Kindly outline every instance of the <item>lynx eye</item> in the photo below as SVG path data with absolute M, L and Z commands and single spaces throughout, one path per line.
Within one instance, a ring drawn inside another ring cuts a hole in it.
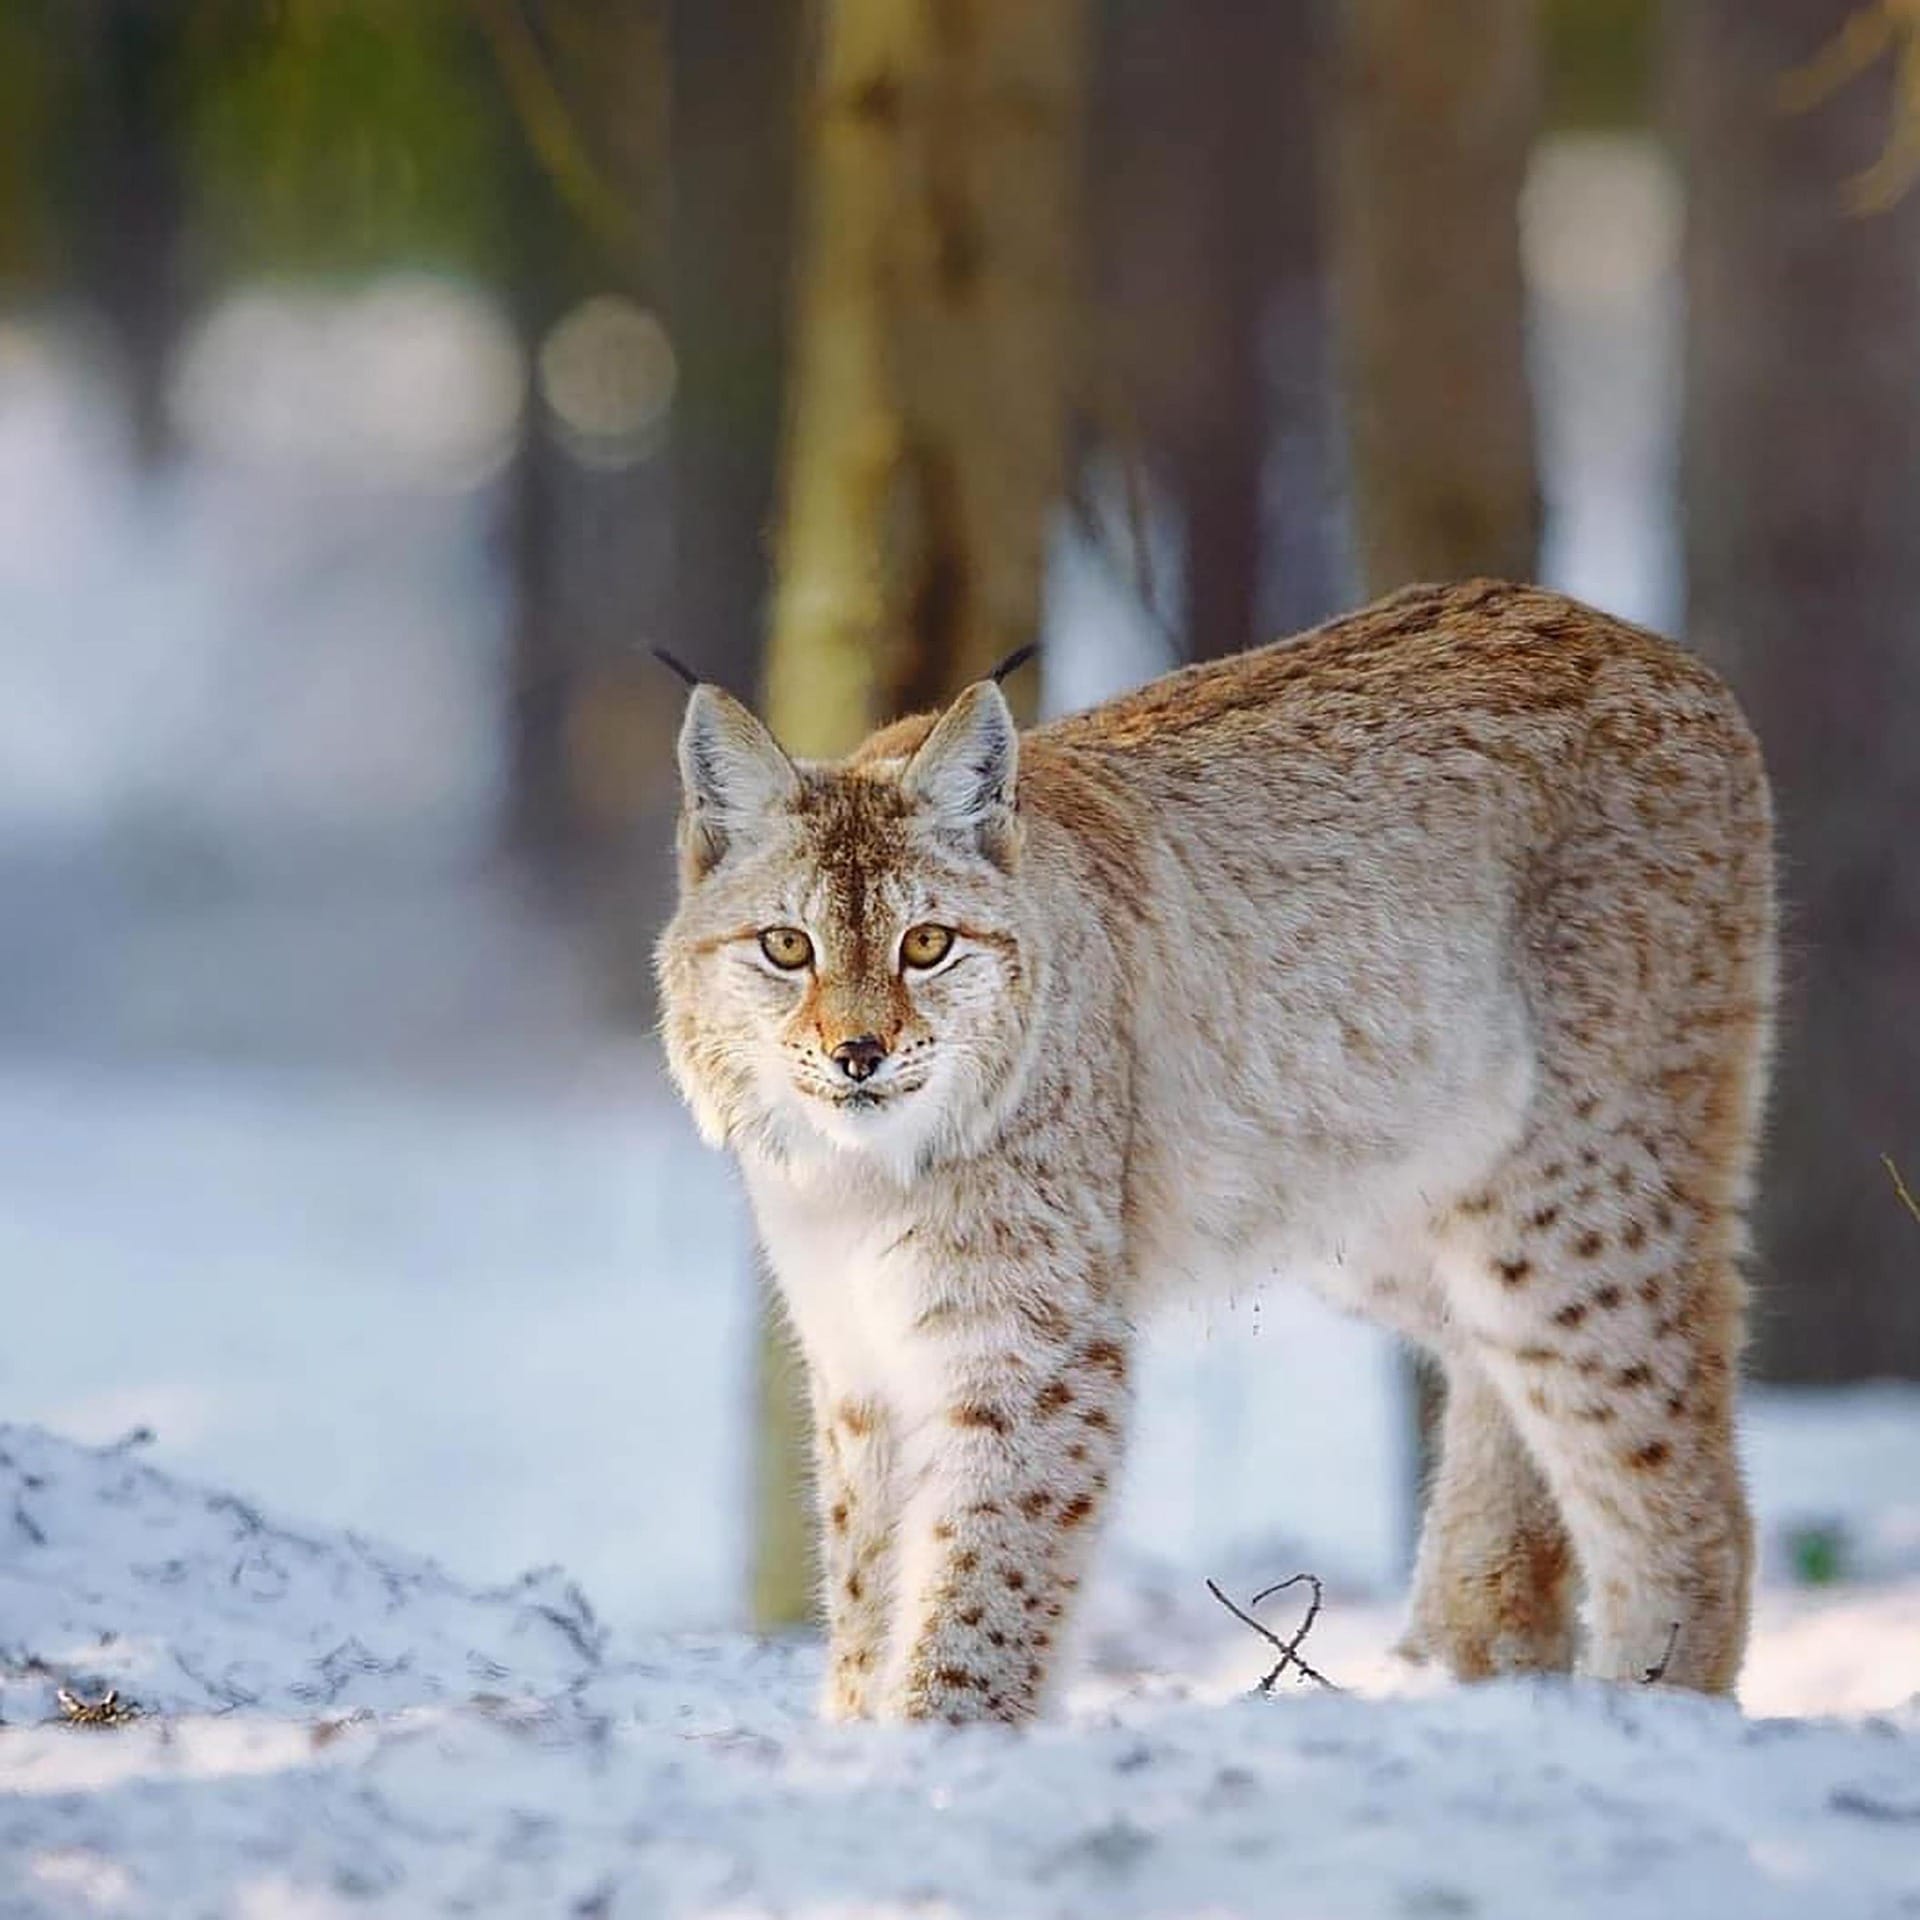
M 906 966 L 921 969 L 931 968 L 944 959 L 952 947 L 954 936 L 952 928 L 932 923 L 921 923 L 909 929 L 902 939 L 901 958 Z
M 783 970 L 794 971 L 808 965 L 814 956 L 811 939 L 800 929 L 788 926 L 779 926 L 763 930 L 758 938 L 762 952 L 773 965 Z

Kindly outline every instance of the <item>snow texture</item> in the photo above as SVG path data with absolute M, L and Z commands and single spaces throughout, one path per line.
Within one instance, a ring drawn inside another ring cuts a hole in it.
M 579 1593 L 551 1573 L 488 1592 L 464 1589 L 429 1563 L 346 1535 L 292 1531 L 237 1500 L 146 1467 L 135 1444 L 90 1449 L 17 1426 L 0 1429 L 0 1608 L 7 1726 L 0 1728 L 0 1913 L 269 1916 L 486 1914 L 1019 1920 L 1019 1916 L 1586 1915 L 1890 1916 L 1920 1912 L 1920 1699 L 1856 1720 L 1751 1719 L 1724 1702 L 1574 1684 L 1510 1683 L 1396 1699 L 1298 1689 L 1245 1696 L 1260 1649 L 1242 1644 L 1201 1684 L 1099 1674 L 1080 1685 L 1061 1720 L 1033 1731 L 826 1728 L 810 1718 L 815 1650 L 728 1637 L 614 1646 Z M 1920 1589 L 1869 1595 L 1822 1657 L 1840 1694 L 1920 1683 Z M 90 1700 L 115 1686 L 144 1716 L 111 1728 L 57 1724 L 57 1686 Z M 1364 1678 L 1362 1657 L 1332 1629 L 1313 1649 L 1341 1678 Z

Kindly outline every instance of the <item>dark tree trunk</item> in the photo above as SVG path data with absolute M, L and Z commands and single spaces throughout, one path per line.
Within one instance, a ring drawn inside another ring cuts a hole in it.
M 1333 172 L 1334 233 L 1356 536 L 1365 588 L 1374 594 L 1411 581 L 1487 575 L 1529 579 L 1535 567 L 1540 515 L 1527 365 L 1517 201 L 1538 119 L 1538 46 L 1534 0 L 1468 0 L 1442 7 L 1425 0 L 1342 0 Z
M 186 303 L 184 254 L 185 200 L 176 100 L 179 9 L 168 0 L 82 0 L 73 20 L 83 78 L 85 167 L 82 185 L 81 275 L 86 292 L 103 308 L 119 349 L 130 438 L 137 461 L 151 470 L 173 451 L 166 390 Z
M 1322 285 L 1316 142 L 1322 61 L 1313 6 L 1200 0 L 1169 21 L 1188 49 L 1188 58 L 1170 64 L 1186 139 L 1198 161 L 1190 208 L 1194 322 L 1184 348 L 1194 371 L 1188 416 L 1172 425 L 1173 473 L 1186 533 L 1186 640 L 1190 658 L 1210 658 L 1240 650 L 1325 616 L 1336 597 L 1323 503 L 1331 491 L 1327 353 Z M 1277 466 L 1280 500 L 1269 501 L 1269 465 Z
M 507 477 L 505 551 L 513 588 L 508 715 L 508 834 L 513 848 L 537 861 L 562 859 L 577 826 L 568 763 L 568 713 L 574 690 L 575 670 L 561 613 L 557 580 L 562 457 L 536 398 L 530 397 L 523 434 Z M 534 353 L 552 316 L 532 286 L 523 284 L 516 299 L 523 347 Z
M 1684 489 L 1691 639 L 1732 678 L 1763 740 L 1776 787 L 1786 919 L 1786 1017 L 1757 1217 L 1766 1279 L 1754 1319 L 1759 1370 L 1779 1380 L 1834 1381 L 1888 1373 L 1920 1378 L 1920 1243 L 1880 1164 L 1884 1153 L 1920 1164 L 1920 876 L 1913 845 L 1920 793 L 1920 194 L 1867 218 L 1849 209 L 1848 184 L 1879 156 L 1895 114 L 1888 64 L 1805 113 L 1782 110 L 1782 78 L 1832 41 L 1858 0 L 1692 0 L 1673 12 L 1669 79 L 1688 185 Z
M 1518 201 L 1540 113 L 1538 22 L 1534 0 L 1470 0 L 1444 8 L 1425 0 L 1343 0 L 1339 7 L 1337 117 L 1331 149 L 1333 228 L 1354 536 L 1363 588 L 1372 595 L 1415 581 L 1488 575 L 1525 580 L 1535 572 L 1541 517 L 1528 367 Z M 1434 1364 L 1420 1357 L 1409 1364 L 1410 1512 L 1416 1512 L 1437 1444 L 1442 1385 Z
M 674 0 L 671 8 L 672 110 L 671 298 L 679 373 L 672 442 L 674 588 L 670 644 L 706 676 L 749 698 L 758 684 L 768 601 L 796 186 L 796 130 L 802 9 L 789 0 Z
M 582 665 L 579 638 L 569 625 L 561 585 L 568 463 L 535 380 L 529 386 L 521 440 L 503 484 L 503 548 L 512 594 L 507 711 L 507 835 L 510 846 L 534 870 L 551 877 L 565 872 L 580 826 L 570 759 L 569 719 Z M 511 99 L 501 99 L 502 133 L 515 155 L 504 212 L 509 226 L 509 309 L 529 367 L 534 369 L 546 334 L 581 290 L 583 276 L 573 224 L 541 168 Z M 540 18 L 537 10 L 527 16 L 530 33 Z
M 704 676 L 751 700 L 759 687 L 771 588 L 770 543 L 776 496 L 796 200 L 802 9 L 788 0 L 673 0 L 670 13 L 673 190 L 669 225 L 670 291 L 680 375 L 672 429 L 673 582 L 669 644 Z M 758 1624 L 783 1627 L 807 1618 L 813 1600 L 807 1417 L 792 1352 L 763 1287 L 754 1379 L 751 1606 Z
M 664 640 L 669 589 L 668 462 L 652 441 L 602 437 L 555 414 L 540 366 L 540 349 L 587 297 L 608 295 L 647 306 L 665 278 L 667 0 L 515 0 L 510 9 L 486 11 L 501 62 L 522 79 L 504 90 L 518 157 L 509 212 L 513 225 L 513 311 L 535 373 L 524 438 L 508 486 L 508 546 L 516 596 L 509 717 L 512 842 L 546 872 L 594 880 L 622 1005 L 635 1005 L 647 971 L 635 928 L 632 845 L 670 795 L 667 707 L 644 648 Z M 555 162 L 556 135 L 528 104 L 528 73 L 550 90 L 571 160 Z
M 1190 657 L 1216 657 L 1321 619 L 1340 598 L 1329 504 L 1336 490 L 1318 140 L 1326 55 L 1320 9 L 1308 1 L 1136 0 L 1106 13 L 1093 107 L 1089 197 L 1097 295 L 1090 318 L 1101 377 L 1089 383 L 1096 442 L 1158 479 L 1179 516 L 1186 550 L 1183 642 Z

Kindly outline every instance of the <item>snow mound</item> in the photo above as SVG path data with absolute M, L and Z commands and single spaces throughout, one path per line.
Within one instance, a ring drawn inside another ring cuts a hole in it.
M 305 1534 L 143 1466 L 127 1448 L 78 1448 L 30 1429 L 0 1429 L 0 1604 L 9 1720 L 47 1715 L 52 1685 L 119 1686 L 144 1716 L 112 1727 L 13 1724 L 0 1729 L 0 1903 L 10 1920 L 59 1915 L 619 1915 L 651 1920 L 1024 1920 L 1263 1916 L 1754 1916 L 1761 1920 L 1920 1913 L 1920 1704 L 1856 1720 L 1750 1720 L 1732 1705 L 1652 1690 L 1515 1682 L 1394 1700 L 1302 1689 L 1254 1699 L 1233 1688 L 1105 1679 L 1082 1687 L 1062 1721 L 1029 1731 L 822 1727 L 811 1718 L 817 1651 L 732 1637 L 611 1647 L 581 1597 L 551 1573 L 496 1592 L 466 1590 L 429 1563 L 343 1535 Z
M 1501 1684 L 1413 1702 L 1302 1694 L 1211 1703 L 1133 1695 L 1034 1732 L 827 1729 L 809 1721 L 810 1660 L 736 1640 L 662 1646 L 655 1658 L 592 1679 L 562 1704 L 432 1709 L 320 1728 L 251 1717 L 0 1734 L 0 1848 L 22 1916 L 95 1908 L 146 1914 L 584 1914 L 715 1920 L 780 1915 L 822 1920 L 1041 1920 L 1041 1916 L 1514 1916 L 1734 1914 L 1768 1920 L 1911 1913 L 1920 1897 L 1920 1745 L 1912 1723 L 1750 1722 L 1725 1703 L 1561 1684 Z
M 603 1633 L 581 1593 L 552 1570 L 535 1573 L 504 1589 L 477 1592 L 461 1587 L 430 1561 L 370 1543 L 352 1534 L 307 1534 L 275 1523 L 239 1497 L 192 1485 L 140 1462 L 141 1434 L 108 1448 L 83 1447 L 32 1428 L 0 1424 L 0 1719 L 10 1722 L 48 1718 L 61 1685 L 90 1699 L 113 1687 L 150 1713 L 176 1714 L 245 1708 L 281 1714 L 391 1710 L 500 1690 L 555 1695 L 593 1671 L 603 1656 Z

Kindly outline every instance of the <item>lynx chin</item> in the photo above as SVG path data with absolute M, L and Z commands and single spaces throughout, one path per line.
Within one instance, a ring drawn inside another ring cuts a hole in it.
M 1751 1535 L 1734 1443 L 1742 1219 L 1770 1049 L 1775 966 L 1768 784 L 1733 697 L 1705 668 L 1657 637 L 1544 591 L 1487 583 L 1411 590 L 1289 642 L 1178 672 L 1094 710 L 1019 734 L 996 684 L 970 686 L 945 713 L 892 724 L 838 765 L 792 762 L 747 709 L 708 686 L 693 692 L 681 736 L 680 904 L 658 947 L 666 1053 L 704 1136 L 735 1153 L 811 1379 L 830 1659 L 824 1710 L 845 1717 L 1023 1720 L 1041 1708 L 1127 1435 L 1134 1324 L 1158 1294 L 1290 1275 L 1425 1346 L 1445 1368 L 1447 1400 L 1404 1651 L 1465 1677 L 1571 1668 L 1609 1678 L 1730 1690 L 1746 1641 Z

